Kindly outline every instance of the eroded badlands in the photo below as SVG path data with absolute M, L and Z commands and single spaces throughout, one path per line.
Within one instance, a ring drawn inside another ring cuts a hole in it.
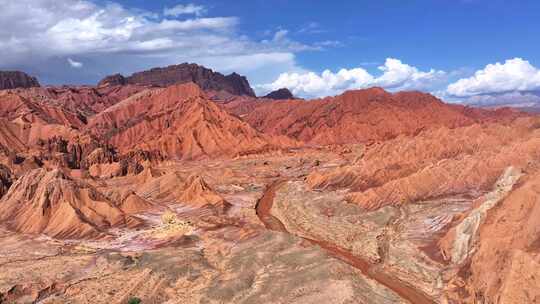
M 535 303 L 540 301 L 540 118 L 508 109 L 486 110 L 447 104 L 430 95 L 417 92 L 390 93 L 378 88 L 346 92 L 339 96 L 311 101 L 292 99 L 255 98 L 245 87 L 244 78 L 214 75 L 191 66 L 175 66 L 124 78 L 114 74 L 95 87 L 26 87 L 0 91 L 0 303 L 126 303 L 135 297 L 146 303 Z M 208 76 L 203 87 L 182 80 L 188 68 Z M 238 96 L 240 88 L 250 94 Z

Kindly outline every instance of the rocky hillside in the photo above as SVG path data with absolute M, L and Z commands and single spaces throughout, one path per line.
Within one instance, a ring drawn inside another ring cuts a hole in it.
M 27 233 L 42 233 L 52 237 L 61 238 L 78 238 L 104 236 L 109 228 L 117 226 L 137 226 L 138 220 L 128 217 L 125 213 L 91 186 L 75 182 L 58 170 L 48 171 L 41 169 L 37 169 L 28 172 L 14 183 L 0 201 L 0 221 L 14 230 Z
M 35 77 L 32 77 L 27 74 L 23 72 L 17 71 L 0 71 L 0 90 L 9 89 L 22 88 L 39 87 L 40 85 L 38 81 Z
M 205 91 L 224 91 L 234 95 L 256 96 L 245 77 L 235 73 L 226 76 L 196 64 L 183 63 L 162 68 L 154 68 L 150 70 L 135 73 L 128 77 L 118 74 L 108 76 L 99 82 L 98 86 L 134 84 L 143 85 L 149 85 L 165 87 L 175 84 L 192 82 L 196 84 Z
M 301 141 L 316 144 L 337 144 L 366 142 L 391 139 L 401 134 L 413 135 L 427 128 L 442 126 L 453 128 L 472 124 L 483 120 L 511 118 L 521 115 L 516 112 L 503 109 L 497 110 L 488 110 L 472 109 L 445 103 L 430 94 L 418 92 L 403 92 L 392 94 L 380 88 L 372 88 L 362 90 L 348 91 L 338 96 L 309 101 L 295 100 L 263 102 L 251 99 L 237 100 L 224 105 L 229 112 L 241 117 L 255 128 L 264 133 L 276 135 L 285 135 Z
M 262 98 L 265 98 L 277 100 L 281 100 L 294 99 L 294 97 L 292 93 L 286 88 L 283 88 L 276 90 L 269 93 Z
M 59 107 L 66 111 L 77 113 L 85 118 L 93 115 L 103 110 L 128 97 L 147 89 L 147 86 L 131 85 L 107 87 L 75 86 L 44 87 L 25 89 L 8 90 L 7 92 L 18 95 L 32 101 L 34 103 L 39 103 L 43 105 L 54 106 Z
M 87 127 L 90 132 L 105 139 L 120 151 L 125 152 L 137 148 L 150 151 L 156 150 L 170 157 L 186 159 L 191 159 L 203 156 L 233 155 L 266 150 L 286 145 L 292 141 L 284 138 L 282 142 L 269 136 L 264 135 L 255 130 L 248 124 L 229 114 L 207 98 L 205 94 L 197 85 L 191 83 L 171 86 L 165 89 L 158 89 L 134 96 L 123 101 L 91 118 Z

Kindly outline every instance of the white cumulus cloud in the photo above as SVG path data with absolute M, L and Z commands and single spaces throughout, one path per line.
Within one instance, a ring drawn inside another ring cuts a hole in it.
M 199 16 L 205 14 L 207 9 L 203 6 L 190 3 L 191 4 L 184 5 L 180 4 L 175 6 L 171 8 L 165 8 L 164 11 L 164 15 L 167 16 L 172 16 L 177 17 L 181 15 L 195 15 Z
M 464 101 L 468 104 L 479 106 L 499 106 L 522 107 L 532 107 L 540 105 L 540 96 L 531 93 L 513 92 L 508 93 L 499 94 L 491 95 L 477 95 L 469 97 Z
M 345 90 L 365 88 L 373 86 L 379 86 L 391 90 L 426 90 L 438 85 L 446 79 L 446 72 L 431 69 L 429 72 L 421 71 L 417 68 L 406 64 L 397 59 L 391 58 L 387 58 L 384 65 L 378 67 L 382 74 L 378 76 L 371 75 L 367 70 L 359 67 L 351 69 L 342 69 L 337 72 L 326 70 L 319 74 L 310 71 L 302 72 L 282 73 L 274 82 L 257 87 L 259 92 L 275 90 L 281 88 L 289 88 L 295 95 L 303 97 L 319 97 L 339 94 Z
M 249 69 L 248 78 L 267 83 L 283 72 L 298 70 L 295 61 L 295 53 L 321 48 L 303 44 L 289 37 L 286 29 L 275 34 L 275 40 L 258 41 L 243 34 L 238 29 L 239 19 L 234 16 L 210 16 L 206 7 L 193 4 L 187 4 L 163 9 L 163 15 L 122 5 L 114 1 L 80 0 L 19 0 L 3 2 L 0 14 L 0 69 L 16 69 L 35 74 L 45 83 L 94 83 L 107 74 L 119 72 L 126 74 L 153 67 L 188 62 L 200 63 L 222 72 L 229 72 L 229 67 L 246 65 L 254 63 L 257 69 Z M 72 62 L 92 62 L 85 65 L 85 69 L 73 69 L 77 64 L 64 64 L 70 57 Z
M 448 94 L 458 97 L 469 97 L 479 95 L 494 94 L 498 94 L 510 92 L 519 92 L 536 91 L 540 90 L 540 70 L 529 63 L 528 61 L 521 58 L 514 58 L 507 60 L 503 63 L 488 64 L 484 69 L 476 71 L 472 77 L 461 79 L 449 85 L 447 89 Z
M 329 44 L 325 44 L 326 41 L 315 42 L 314 44 L 310 45 L 304 44 L 294 40 L 290 38 L 290 33 L 288 29 L 279 28 L 274 32 L 271 40 L 262 40 L 260 47 L 270 47 L 275 49 L 286 50 L 297 52 L 304 51 L 319 51 L 324 49 L 324 47 L 335 47 L 336 45 Z M 268 36 L 273 32 L 268 31 Z
M 67 60 L 70 66 L 74 68 L 81 68 L 83 67 L 83 63 L 81 62 L 76 61 L 70 58 L 67 59 Z
M 401 62 L 400 60 L 392 58 L 387 58 L 384 65 L 378 68 L 384 73 L 380 77 L 376 78 L 374 84 L 381 87 L 392 90 L 426 90 L 431 88 L 445 79 L 446 72 L 432 69 L 426 72 L 421 71 L 417 68 Z

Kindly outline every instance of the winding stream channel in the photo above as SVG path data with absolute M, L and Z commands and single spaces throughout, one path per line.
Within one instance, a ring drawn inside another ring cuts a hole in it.
M 315 240 L 302 237 L 301 238 L 311 243 L 320 247 L 331 256 L 340 260 L 359 270 L 365 275 L 392 290 L 402 298 L 414 304 L 433 304 L 437 303 L 423 293 L 415 289 L 401 281 L 377 270 L 375 265 L 366 260 L 356 256 L 347 250 L 325 241 Z M 276 190 L 287 181 L 279 180 L 270 184 L 266 189 L 261 199 L 257 202 L 256 209 L 257 215 L 266 228 L 270 230 L 279 232 L 290 233 L 279 219 L 273 216 L 271 212 L 274 201 Z

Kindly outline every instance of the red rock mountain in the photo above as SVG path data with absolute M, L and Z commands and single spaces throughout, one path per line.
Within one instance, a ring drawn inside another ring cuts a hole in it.
M 241 117 L 256 129 L 264 133 L 276 135 L 285 135 L 312 144 L 331 144 L 354 143 L 391 139 L 401 134 L 413 135 L 426 128 L 441 126 L 446 126 L 452 128 L 469 125 L 475 122 L 492 118 L 506 117 L 511 118 L 520 115 L 515 112 L 504 110 L 493 111 L 487 110 L 471 109 L 460 106 L 446 104 L 432 95 L 418 92 L 403 92 L 392 94 L 380 88 L 372 88 L 362 90 L 348 91 L 339 96 L 309 101 L 298 100 L 278 101 L 259 101 L 251 99 L 243 99 L 223 104 L 229 112 Z
M 84 120 L 88 117 L 93 115 L 107 108 L 128 97 L 148 88 L 144 86 L 134 85 L 127 85 L 123 86 L 114 86 L 100 87 L 78 86 L 44 87 L 36 88 L 11 90 L 7 92 L 21 96 L 34 103 L 39 103 L 43 105 L 61 107 L 63 110 L 78 114 Z
M 154 68 L 150 70 L 135 73 L 128 77 L 117 74 L 106 77 L 99 82 L 98 86 L 110 86 L 130 84 L 145 85 L 150 85 L 164 87 L 176 84 L 192 82 L 196 84 L 205 91 L 224 91 L 237 96 L 245 95 L 254 97 L 255 95 L 246 78 L 235 73 L 226 76 L 222 74 L 198 65 L 194 64 L 183 63 L 162 68 Z
M 0 71 L 0 90 L 9 89 L 22 88 L 39 87 L 40 85 L 36 78 L 32 77 L 27 74 L 23 72 L 17 71 Z
M 284 138 L 282 143 L 277 139 L 262 134 L 255 130 L 248 124 L 229 114 L 207 98 L 206 94 L 194 83 L 171 86 L 165 89 L 157 89 L 146 91 L 125 100 L 91 118 L 87 127 L 89 131 L 104 138 L 123 153 L 135 149 L 140 149 L 148 151 L 159 151 L 163 154 L 173 158 L 190 159 L 207 156 L 234 155 L 269 150 L 293 142 Z

